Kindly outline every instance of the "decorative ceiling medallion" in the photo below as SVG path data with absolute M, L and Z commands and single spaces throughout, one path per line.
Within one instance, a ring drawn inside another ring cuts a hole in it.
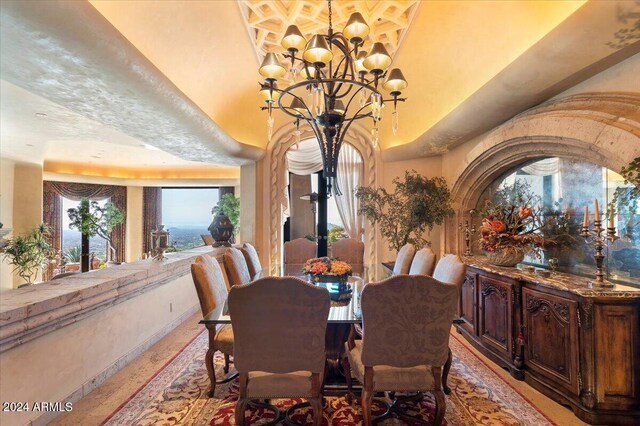
M 238 3 L 246 26 L 254 45 L 259 63 L 267 52 L 280 53 L 284 51 L 280 43 L 289 25 L 296 24 L 308 41 L 313 34 L 326 32 L 328 24 L 327 0 L 307 0 L 303 1 L 287 0 L 243 0 Z M 343 28 L 352 13 L 360 12 L 370 27 L 369 41 L 365 43 L 365 51 L 369 48 L 373 42 L 382 42 L 392 57 L 398 49 L 407 30 L 419 6 L 420 1 L 410 0 L 362 0 L 358 1 L 347 0 L 333 2 L 333 20 L 335 28 Z

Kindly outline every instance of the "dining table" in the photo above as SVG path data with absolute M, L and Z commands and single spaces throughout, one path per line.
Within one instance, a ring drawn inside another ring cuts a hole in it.
M 325 341 L 326 362 L 323 386 L 324 394 L 337 396 L 344 395 L 347 389 L 342 362 L 344 353 L 345 343 L 351 334 L 362 330 L 362 319 L 360 303 L 360 295 L 363 289 L 368 283 L 380 281 L 392 276 L 392 271 L 382 263 L 375 265 L 365 265 L 360 272 L 350 276 L 344 286 L 338 283 L 314 282 L 311 278 L 300 273 L 293 273 L 282 265 L 276 265 L 265 269 L 253 277 L 252 281 L 269 276 L 294 276 L 328 289 L 331 299 L 331 306 L 328 314 Z M 226 304 L 218 306 L 200 320 L 199 324 L 221 326 L 225 324 L 233 324 Z M 450 351 L 449 358 L 443 369 L 443 387 L 447 395 L 450 391 L 447 385 L 447 377 L 452 361 Z M 360 390 L 357 381 L 353 378 L 356 392 Z
M 344 286 L 337 283 L 318 282 L 314 284 L 327 288 L 331 298 L 331 305 L 327 320 L 327 328 L 325 340 L 326 364 L 323 387 L 323 391 L 329 395 L 342 393 L 347 389 L 341 360 L 344 353 L 344 345 L 350 334 L 355 332 L 354 326 L 362 324 L 362 319 L 359 298 L 361 292 L 365 285 L 371 282 L 379 281 L 391 276 L 391 271 L 379 263 L 378 265 L 365 265 L 360 272 L 350 276 Z M 210 325 L 216 325 L 233 324 L 226 304 L 217 307 L 201 319 L 199 324 Z M 269 276 L 294 276 L 309 282 L 314 283 L 311 278 L 301 273 L 292 272 L 282 265 L 275 265 L 264 269 L 253 277 L 252 281 L 261 278 Z

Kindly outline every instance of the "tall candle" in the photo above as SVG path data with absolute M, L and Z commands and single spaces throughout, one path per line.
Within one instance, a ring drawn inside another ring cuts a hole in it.
M 615 228 L 615 223 L 614 219 L 615 213 L 612 209 L 609 218 L 609 228 Z
M 597 197 L 595 200 L 594 198 L 595 206 L 595 219 L 596 221 L 600 221 L 600 215 L 598 202 Z
M 583 227 L 588 227 L 588 206 L 585 206 L 583 222 Z

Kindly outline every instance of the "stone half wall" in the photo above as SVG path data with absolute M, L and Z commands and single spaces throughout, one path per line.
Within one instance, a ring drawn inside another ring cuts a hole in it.
M 502 173 L 527 160 L 555 156 L 591 162 L 618 172 L 633 159 L 640 156 L 640 93 L 583 93 L 549 101 L 516 116 L 483 137 L 467 154 L 452 176 L 455 216 L 447 220 L 444 230 L 445 251 L 462 254 L 464 250 L 462 234 L 457 225 L 468 218 L 468 211 L 475 207 L 481 194 L 488 185 Z
M 215 256 L 220 263 L 223 250 L 206 247 L 173 254 L 164 262 L 147 260 L 108 268 L 27 287 L 4 292 L 0 301 L 0 399 L 4 401 L 20 401 L 75 402 L 90 392 L 189 317 L 199 311 L 198 297 L 190 274 L 190 266 L 198 254 Z M 0 425 L 48 424 L 58 413 L 22 412 L 16 413 L 0 412 Z

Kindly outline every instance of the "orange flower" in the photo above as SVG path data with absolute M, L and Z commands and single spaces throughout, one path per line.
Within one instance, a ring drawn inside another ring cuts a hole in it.
M 486 222 L 482 224 L 489 228 L 493 231 L 498 233 L 502 233 L 506 230 L 506 226 L 503 221 L 497 220 L 494 220 L 490 221 L 484 221 Z
M 518 213 L 520 218 L 523 219 L 528 217 L 531 216 L 533 211 L 532 208 L 528 207 L 520 207 Z

